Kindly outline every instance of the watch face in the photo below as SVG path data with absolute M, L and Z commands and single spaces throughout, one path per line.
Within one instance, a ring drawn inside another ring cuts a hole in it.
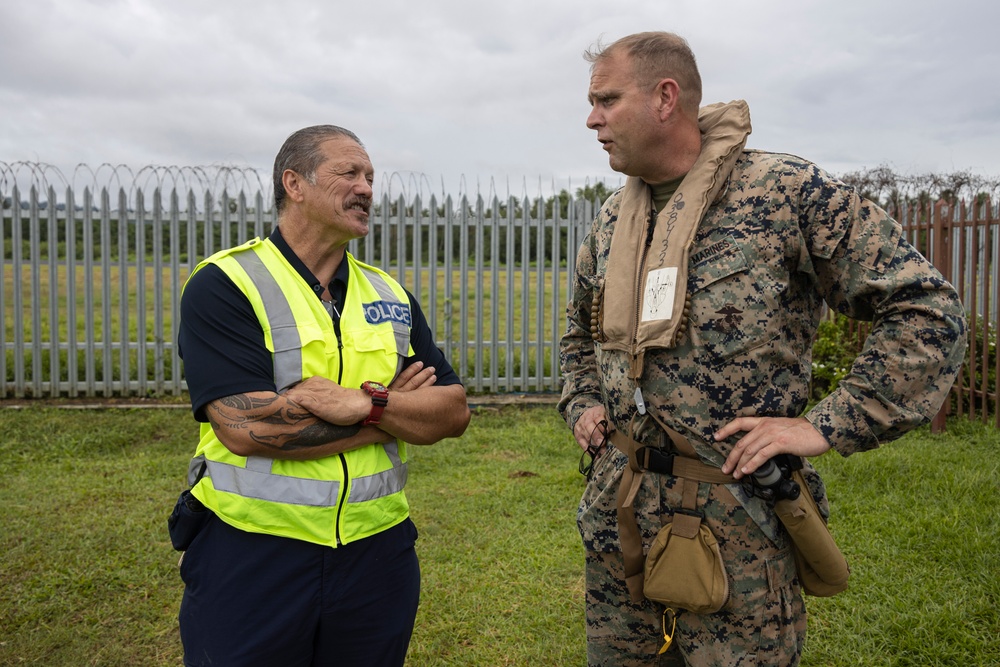
M 388 402 L 389 393 L 387 388 L 379 382 L 371 381 L 366 381 L 360 387 L 371 397 L 372 407 L 368 417 L 361 423 L 364 425 L 375 425 L 379 424 L 384 409 Z

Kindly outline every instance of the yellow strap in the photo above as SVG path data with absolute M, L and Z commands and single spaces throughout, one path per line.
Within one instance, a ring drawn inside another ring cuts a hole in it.
M 664 610 L 661 622 L 665 643 L 658 651 L 658 655 L 661 655 L 668 650 L 672 643 L 676 627 L 676 616 L 673 610 L 669 607 Z M 671 628 L 669 634 L 665 628 L 667 623 L 666 619 L 667 614 L 670 614 L 671 620 Z

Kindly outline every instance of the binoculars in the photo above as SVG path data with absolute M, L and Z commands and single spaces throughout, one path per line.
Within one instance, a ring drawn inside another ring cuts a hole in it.
M 788 500 L 794 500 L 798 498 L 801 492 L 798 483 L 791 479 L 791 471 L 802 468 L 801 459 L 787 455 L 779 455 L 767 461 L 746 479 L 747 492 L 767 501 Z

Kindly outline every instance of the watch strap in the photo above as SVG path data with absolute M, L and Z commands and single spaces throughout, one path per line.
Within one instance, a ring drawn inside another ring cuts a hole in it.
M 388 401 L 388 391 L 383 385 L 370 382 L 364 382 L 361 388 L 370 395 L 372 404 L 371 410 L 368 416 L 362 423 L 362 425 L 375 425 L 379 424 L 383 413 Z

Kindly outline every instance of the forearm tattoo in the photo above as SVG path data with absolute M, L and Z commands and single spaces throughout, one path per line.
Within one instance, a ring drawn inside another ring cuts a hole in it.
M 236 430 L 246 430 L 254 442 L 272 448 L 286 451 L 320 446 L 355 435 L 360 431 L 361 425 L 338 426 L 322 420 L 292 401 L 285 401 L 279 395 L 256 397 L 240 394 L 219 399 L 209 404 L 206 413 L 213 428 L 217 429 L 221 427 Z M 266 425 L 277 428 L 259 428 Z

